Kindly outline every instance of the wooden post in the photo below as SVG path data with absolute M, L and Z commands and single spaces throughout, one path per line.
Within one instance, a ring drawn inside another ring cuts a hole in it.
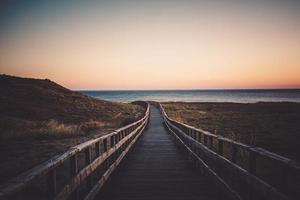
M 209 138 L 209 147 L 212 151 L 213 149 L 213 137 L 211 136 L 207 137 Z
M 78 172 L 78 158 L 76 153 L 75 155 L 70 158 L 70 176 L 71 178 L 75 176 Z M 77 190 L 75 190 L 71 197 L 76 200 L 79 199 L 79 191 Z
M 107 143 L 107 138 L 103 140 L 104 148 L 104 152 L 106 152 L 108 148 Z
M 231 143 L 232 147 L 231 145 L 232 151 L 232 162 L 235 163 L 237 162 L 237 146 Z
M 57 189 L 56 174 L 56 169 L 51 170 L 48 174 L 47 179 L 47 183 L 48 195 L 51 197 L 55 197 L 55 196 L 57 193 Z
M 87 166 L 92 162 L 91 147 L 87 147 L 85 150 L 85 154 L 86 166 Z M 87 187 L 90 188 L 92 187 L 92 181 L 91 176 L 88 176 L 87 179 Z
M 204 134 L 203 137 L 204 135 L 204 141 L 203 141 L 205 146 L 207 146 L 207 135 Z
M 110 147 L 113 147 L 114 145 L 115 138 L 114 140 L 115 136 L 116 135 L 112 135 L 111 137 L 110 135 Z
M 192 129 L 188 129 L 189 134 L 190 138 L 188 139 L 189 143 L 188 141 L 188 145 L 192 150 L 193 148 L 193 146 L 191 138 L 192 138 Z
M 223 154 L 223 141 L 219 139 L 218 140 L 218 154 L 222 156 Z
M 119 135 L 120 136 L 118 132 L 115 136 L 115 143 L 116 145 L 119 141 L 120 139 Z
M 196 139 L 199 143 L 200 139 L 199 141 L 200 136 L 199 138 L 200 134 L 199 132 L 195 132 L 196 136 Z
M 250 150 L 249 153 L 249 164 L 248 168 L 249 172 L 253 174 L 254 175 L 256 175 L 256 153 Z
M 96 143 L 95 144 L 96 157 L 98 158 L 100 156 L 101 152 L 101 150 L 100 141 Z
M 91 154 L 91 147 L 87 147 L 85 150 L 86 165 L 89 165 L 90 164 L 92 159 Z
M 71 177 L 74 177 L 77 173 L 78 171 L 78 167 L 77 156 L 76 154 L 70 158 L 70 173 Z

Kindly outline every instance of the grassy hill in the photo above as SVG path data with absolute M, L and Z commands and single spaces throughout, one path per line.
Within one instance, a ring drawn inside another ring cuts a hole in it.
M 56 154 L 64 151 L 70 147 L 89 139 L 109 132 L 112 130 L 128 124 L 142 117 L 146 108 L 133 104 L 117 103 L 96 99 L 68 89 L 61 86 L 54 82 L 47 79 L 43 80 L 39 79 L 23 78 L 4 75 L 0 75 L 0 161 L 0 183 L 5 181 L 34 166 L 39 163 L 48 159 Z
M 38 137 L 47 136 L 67 136 L 71 134 L 76 134 L 85 135 L 98 128 L 112 128 L 122 126 L 134 121 L 143 115 L 143 108 L 137 105 L 121 103 L 115 103 L 97 99 L 83 95 L 78 92 L 72 91 L 57 84 L 47 79 L 43 80 L 39 79 L 23 78 L 1 75 L 0 80 L 0 125 L 1 131 L 0 136 L 2 139 L 29 135 Z

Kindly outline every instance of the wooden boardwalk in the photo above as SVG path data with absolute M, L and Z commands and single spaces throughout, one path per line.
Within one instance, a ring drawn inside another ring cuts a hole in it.
M 0 186 L 0 199 L 40 199 L 80 199 L 91 200 L 95 199 L 120 200 L 180 199 L 200 199 L 204 200 L 223 199 L 240 200 L 244 199 L 259 200 L 282 200 L 299 199 L 300 165 L 296 162 L 258 147 L 246 145 L 187 125 L 170 118 L 159 103 L 160 112 L 156 107 L 151 106 L 151 115 L 149 115 L 149 104 L 145 102 L 136 102 L 147 108 L 143 118 L 100 137 L 92 139 L 71 148 L 67 151 L 50 159 L 12 179 Z M 273 181 L 269 181 L 261 172 L 262 164 L 274 168 L 272 175 Z M 194 166 L 198 166 L 197 170 Z
M 100 191 L 95 199 L 100 199 L 115 200 L 120 199 L 124 200 L 157 199 L 170 199 L 174 200 L 178 199 L 210 199 L 216 199 L 214 189 L 205 176 L 201 175 L 197 169 L 190 163 L 176 145 L 172 135 L 167 130 L 163 124 L 163 119 L 159 110 L 151 105 L 151 110 L 150 121 L 148 127 L 144 132 L 138 142 L 128 156 Z

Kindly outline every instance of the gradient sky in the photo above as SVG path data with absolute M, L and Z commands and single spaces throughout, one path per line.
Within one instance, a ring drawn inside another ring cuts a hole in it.
M 143 0 L 95 1 L 37 0 L 15 1 L 0 2 L 0 73 L 29 77 L 48 78 L 73 89 L 200 89 L 223 88 L 300 88 L 300 3 L 296 0 L 226 0 L 197 1 L 155 0 L 147 1 Z

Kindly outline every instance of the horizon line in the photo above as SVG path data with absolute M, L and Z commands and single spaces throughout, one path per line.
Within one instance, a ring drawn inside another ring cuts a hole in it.
M 229 91 L 233 91 L 250 90 L 288 90 L 300 90 L 300 87 L 296 87 L 298 88 L 220 88 L 202 89 L 72 89 L 70 90 L 77 91 L 222 91 L 220 90 L 224 91 L 228 90 Z

